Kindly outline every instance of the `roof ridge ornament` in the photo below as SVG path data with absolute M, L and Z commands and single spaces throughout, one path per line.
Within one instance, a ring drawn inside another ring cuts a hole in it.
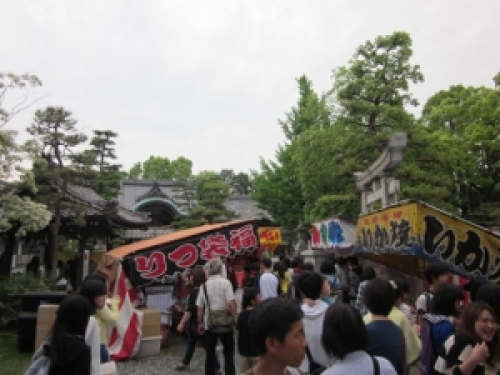
M 170 197 L 161 190 L 160 186 L 157 181 L 155 181 L 149 191 L 144 194 L 137 197 L 136 202 L 139 202 L 145 199 L 150 198 L 165 198 L 170 199 Z

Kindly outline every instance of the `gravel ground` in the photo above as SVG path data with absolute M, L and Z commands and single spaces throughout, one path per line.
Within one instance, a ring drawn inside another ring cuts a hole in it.
M 162 350 L 160 355 L 140 358 L 141 359 L 133 359 L 117 363 L 118 371 L 118 375 L 164 375 L 177 374 L 181 375 L 184 373 L 191 375 L 204 374 L 204 365 L 205 353 L 202 347 L 197 347 L 192 359 L 189 370 L 182 371 L 175 371 L 174 367 L 181 362 L 184 354 L 184 337 L 178 334 L 173 334 L 168 347 Z

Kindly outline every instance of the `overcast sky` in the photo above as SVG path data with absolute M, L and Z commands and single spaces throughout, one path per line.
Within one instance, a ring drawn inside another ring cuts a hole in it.
M 413 62 L 420 65 L 426 81 L 411 90 L 422 103 L 432 94 L 455 84 L 492 86 L 492 78 L 500 69 L 500 0 L 418 0 L 364 0 L 300 0 L 204 0 L 196 1 L 140 0 L 102 1 L 44 0 L 0 0 L 0 33 L 1 37 L 0 72 L 33 73 L 43 81 L 43 87 L 36 95 L 49 94 L 35 107 L 62 106 L 73 113 L 80 129 L 90 135 L 93 129 L 112 129 L 119 134 L 116 147 L 119 161 L 128 170 L 133 163 L 158 155 L 174 159 L 182 155 L 193 161 L 193 171 L 231 169 L 242 173 L 258 168 L 260 157 L 271 159 L 284 138 L 278 121 L 296 103 L 298 96 L 296 78 L 303 74 L 308 75 L 319 94 L 332 87 L 331 73 L 333 69 L 346 64 L 358 46 L 367 40 L 399 30 L 410 32 L 414 45 Z M 23 132 L 33 117 L 34 108 L 10 124 Z

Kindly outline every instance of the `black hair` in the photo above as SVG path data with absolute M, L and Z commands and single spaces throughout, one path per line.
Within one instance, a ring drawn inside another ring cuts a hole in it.
M 360 276 L 360 281 L 372 280 L 373 279 L 377 277 L 374 268 L 371 266 L 365 266 L 362 271 L 361 278 Z
M 291 262 L 290 258 L 286 257 L 283 260 L 283 262 L 285 266 L 287 269 L 291 267 Z
M 259 355 L 263 355 L 267 353 L 266 342 L 267 338 L 273 338 L 283 342 L 288 332 L 290 332 L 292 325 L 303 318 L 303 313 L 299 305 L 294 300 L 277 297 L 266 300 L 255 308 L 251 316 L 249 324 L 251 328 L 250 336 L 253 344 Z
M 424 273 L 426 281 L 430 284 L 431 284 L 441 276 L 441 275 L 446 274 L 450 272 L 445 266 L 439 263 L 430 263 L 425 269 Z
M 303 263 L 303 257 L 299 255 L 292 259 L 291 264 L 292 268 L 300 268 L 300 267 Z
M 85 282 L 91 280 L 96 280 L 101 282 L 105 284 L 106 283 L 106 279 L 105 275 L 100 272 L 96 272 L 92 273 L 87 276 L 86 277 L 83 282 Z
M 348 354 L 358 350 L 365 350 L 368 340 L 365 325 L 360 314 L 355 308 L 348 304 L 341 303 L 337 303 L 329 307 L 325 315 L 322 334 L 321 338 L 321 342 L 327 354 L 329 354 L 339 359 L 343 359 Z
M 337 264 L 341 267 L 344 267 L 345 266 L 347 262 L 345 258 L 343 257 L 341 257 L 336 259 Z
M 335 275 L 335 266 L 333 261 L 329 260 L 325 260 L 321 263 L 320 267 L 320 271 L 322 274 L 329 275 Z
M 93 279 L 87 280 L 83 282 L 80 288 L 79 294 L 85 298 L 90 302 L 92 309 L 92 314 L 94 314 L 97 307 L 95 303 L 95 298 L 103 295 L 107 294 L 106 285 L 102 282 L 98 280 Z
M 375 315 L 379 315 L 388 316 L 393 307 L 395 300 L 394 293 L 394 289 L 390 282 L 381 278 L 375 278 L 369 281 L 368 281 L 364 289 L 364 294 L 363 299 L 366 306 L 371 313 Z
M 298 275 L 297 279 L 296 286 L 300 291 L 304 297 L 315 300 L 320 298 L 324 282 L 324 278 L 319 274 L 315 272 L 311 271 L 305 271 Z
M 494 284 L 485 284 L 480 287 L 477 292 L 476 296 L 476 300 L 484 302 L 490 305 L 496 313 L 500 320 L 500 285 Z
M 276 264 L 276 269 L 278 276 L 279 279 L 282 280 L 286 277 L 286 272 L 287 274 L 288 269 L 284 262 L 282 261 L 281 261 Z
M 88 300 L 82 296 L 78 295 L 69 295 L 62 300 L 57 312 L 50 342 L 50 349 L 51 367 L 57 364 L 64 365 L 70 360 L 68 359 L 73 357 L 74 353 L 70 353 L 71 346 L 70 342 L 74 339 L 75 336 L 83 338 L 91 315 L 91 306 Z
M 252 301 L 254 301 L 259 293 L 260 293 L 258 289 L 259 288 L 252 287 L 248 287 L 244 289 L 244 290 L 242 298 L 242 309 L 246 309 L 248 307 L 252 305 Z
M 314 264 L 310 262 L 306 262 L 302 264 L 301 269 L 304 271 L 314 271 Z
M 264 267 L 269 268 L 271 268 L 272 262 L 270 258 L 265 257 L 261 259 L 260 263 L 264 265 Z
M 456 311 L 455 302 L 459 301 L 463 299 L 462 291 L 460 287 L 453 284 L 446 283 L 441 285 L 436 289 L 433 297 L 431 301 L 431 305 L 430 312 L 435 315 L 454 316 L 459 312 Z
M 390 281 L 393 283 L 395 301 L 404 297 L 404 294 L 408 293 L 409 289 L 408 283 L 404 279 L 400 278 L 397 278 Z

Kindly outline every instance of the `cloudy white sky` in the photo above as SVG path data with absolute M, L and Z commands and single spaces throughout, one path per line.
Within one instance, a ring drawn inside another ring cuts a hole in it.
M 194 171 L 230 169 L 245 172 L 259 168 L 259 158 L 272 159 L 283 136 L 277 121 L 296 103 L 298 96 L 295 78 L 305 73 L 312 81 L 316 90 L 321 93 L 332 87 L 331 70 L 347 63 L 357 47 L 369 39 L 398 30 L 409 31 L 414 41 L 414 63 L 420 64 L 427 81 L 411 89 L 421 102 L 437 91 L 455 84 L 492 86 L 492 78 L 500 69 L 500 0 L 404 0 L 314 0 L 178 0 L 106 0 L 102 1 L 46 0 L 2 0 L 0 4 L 1 72 L 34 73 L 43 81 L 43 88 L 36 94 L 49 94 L 35 106 L 61 105 L 73 113 L 80 129 L 90 135 L 93 129 L 112 129 L 119 134 L 116 147 L 119 161 L 126 168 L 155 154 L 174 159 L 182 155 L 193 161 Z M 34 109 L 15 119 L 11 125 L 22 132 L 31 122 Z

